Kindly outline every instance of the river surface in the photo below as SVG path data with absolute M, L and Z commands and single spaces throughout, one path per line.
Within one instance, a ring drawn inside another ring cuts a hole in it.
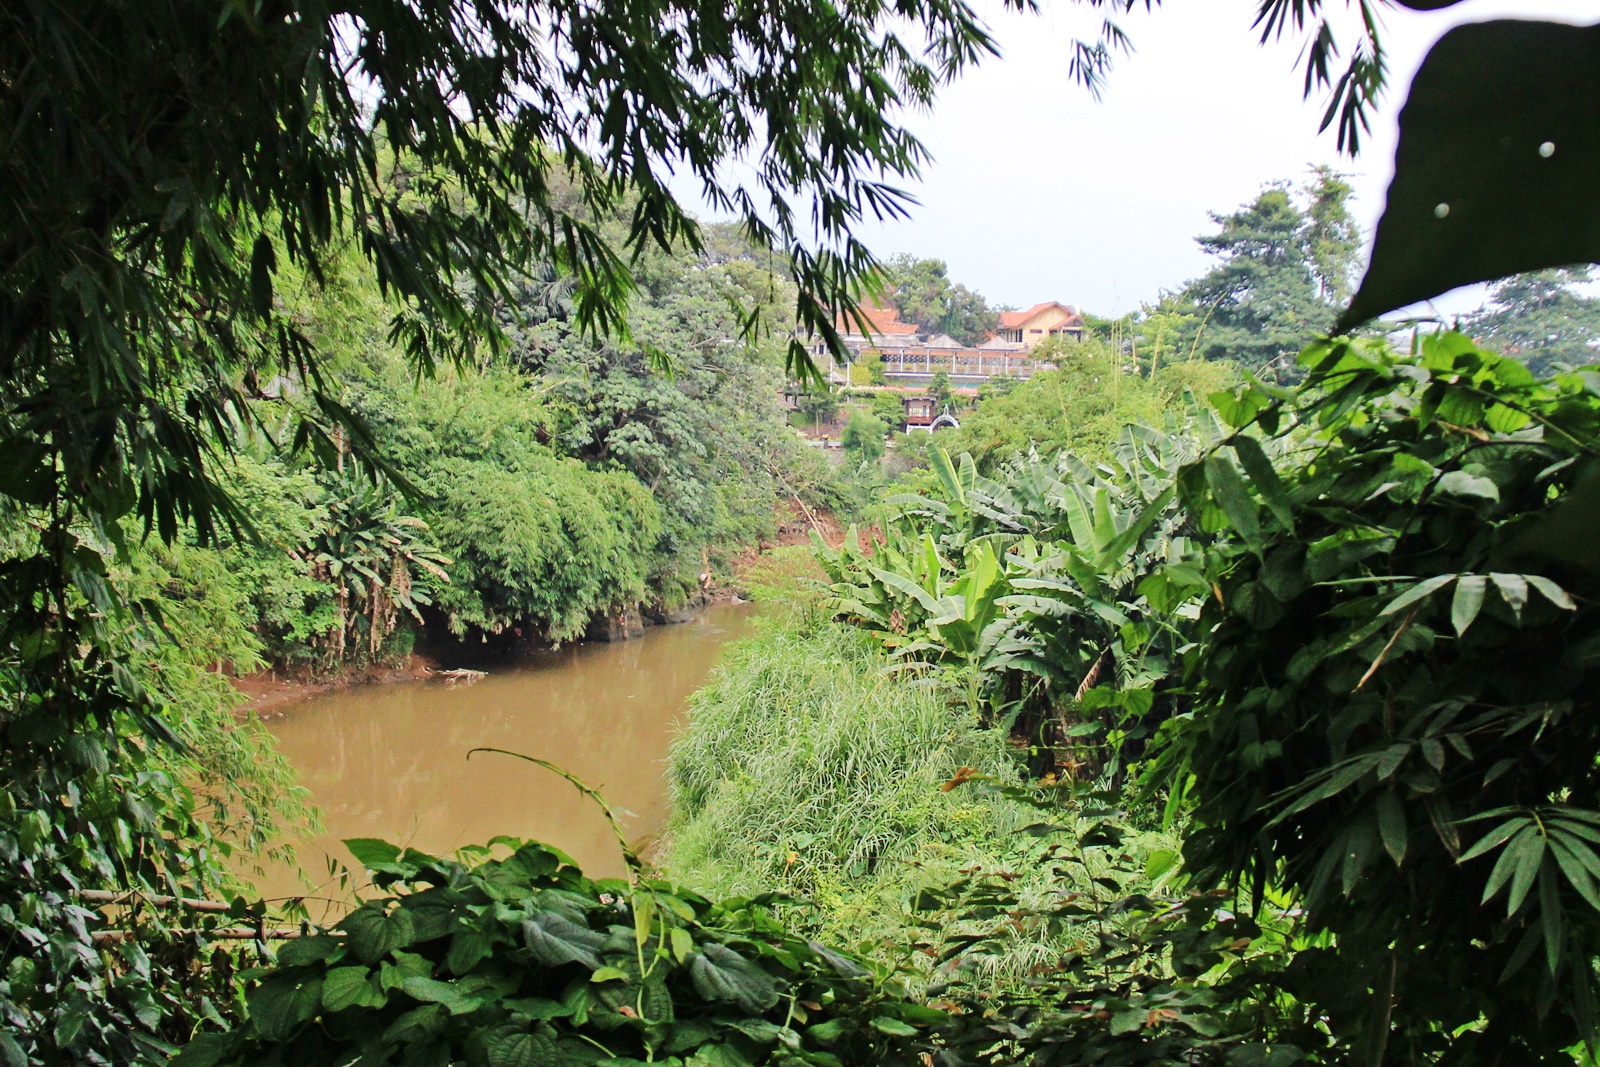
M 665 758 L 688 696 L 703 684 L 727 642 L 749 633 L 750 606 L 712 606 L 690 623 L 648 628 L 643 636 L 628 642 L 583 644 L 532 654 L 467 685 L 430 681 L 346 689 L 290 705 L 269 726 L 323 815 L 325 833 L 300 848 L 300 864 L 315 886 L 328 878 L 328 859 L 355 866 L 341 839 L 373 836 L 438 854 L 503 835 L 543 840 L 573 856 L 591 876 L 618 876 L 625 870 L 616 841 L 594 803 L 546 769 L 502 755 L 467 752 L 480 745 L 505 749 L 551 761 L 603 793 L 631 841 L 645 842 L 660 829 L 666 814 Z M 290 871 L 269 871 L 259 888 L 269 897 L 307 892 Z

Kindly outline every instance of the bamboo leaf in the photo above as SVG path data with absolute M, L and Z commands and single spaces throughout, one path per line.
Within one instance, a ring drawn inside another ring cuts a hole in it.
M 1525 816 L 1520 816 L 1506 821 L 1473 844 L 1460 858 L 1460 862 L 1466 862 L 1476 858 L 1501 845 L 1520 829 L 1528 825 L 1531 821 Z
M 1506 856 L 1513 857 L 1513 868 L 1507 910 L 1508 917 L 1517 912 L 1524 902 L 1538 875 L 1544 858 L 1545 844 L 1542 835 L 1531 826 L 1507 846 Z
M 1380 757 L 1371 754 L 1350 759 L 1338 772 L 1329 775 L 1322 783 L 1306 792 L 1292 805 L 1267 824 L 1269 828 L 1310 807 L 1341 792 L 1373 769 Z
M 1412 746 L 1404 743 L 1399 743 L 1389 746 L 1378 758 L 1376 769 L 1379 781 L 1385 780 L 1392 776 L 1412 750 Z
M 1540 864 L 1538 877 L 1541 923 L 1549 973 L 1553 976 L 1559 972 L 1561 951 L 1564 940 L 1564 911 L 1560 903 L 1555 868 L 1549 856 L 1545 856 Z
M 1580 849 L 1598 864 L 1600 860 L 1588 848 L 1580 842 L 1562 838 L 1553 833 L 1550 838 L 1551 852 L 1568 882 L 1591 907 L 1600 912 L 1600 890 L 1596 886 L 1592 867 L 1579 858 L 1578 853 Z
M 1380 614 L 1385 616 L 1394 614 L 1429 596 L 1436 591 L 1458 578 L 1456 574 L 1443 574 L 1427 579 L 1410 587 L 1387 605 Z
M 1407 823 L 1402 804 L 1395 790 L 1391 788 L 1378 793 L 1376 804 L 1379 829 L 1385 848 L 1397 866 L 1402 865 L 1407 849 Z

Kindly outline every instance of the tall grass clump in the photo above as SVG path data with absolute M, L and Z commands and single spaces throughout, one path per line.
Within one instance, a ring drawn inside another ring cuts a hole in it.
M 803 899 L 807 906 L 785 910 L 787 920 L 864 953 L 907 965 L 928 984 L 957 979 L 934 968 L 947 947 L 977 929 L 967 914 L 932 916 L 916 907 L 921 890 L 942 890 L 954 883 L 1002 883 L 1024 906 L 1045 914 L 1072 895 L 1100 892 L 1093 878 L 1126 880 L 1126 865 L 1078 845 L 1079 811 L 1071 805 L 1047 813 L 981 785 L 942 789 L 964 767 L 1020 785 L 1020 767 L 1003 732 L 981 726 L 974 711 L 946 691 L 885 671 L 886 659 L 869 636 L 834 622 L 803 595 L 769 602 L 756 636 L 732 648 L 707 685 L 691 699 L 687 728 L 673 746 L 668 767 L 674 810 L 657 859 L 673 879 L 723 898 L 777 892 Z M 964 980 L 992 985 L 1026 981 L 1029 974 L 1055 966 L 1089 933 L 1053 923 L 1009 927 L 985 952 L 968 954 L 960 961 Z M 1156 841 L 1125 841 L 1114 852 L 1144 854 Z
M 696 887 L 725 896 L 774 890 L 811 893 L 877 873 L 884 864 L 916 857 L 925 847 L 978 832 L 995 818 L 992 801 L 966 792 L 940 789 L 963 765 L 1014 778 L 1003 735 L 980 728 L 971 712 L 951 705 L 937 691 L 884 674 L 882 656 L 864 636 L 834 625 L 807 607 L 794 607 L 767 620 L 760 635 L 732 649 L 708 685 L 691 700 L 688 727 L 673 746 L 669 770 L 674 812 L 668 831 L 665 863 Z

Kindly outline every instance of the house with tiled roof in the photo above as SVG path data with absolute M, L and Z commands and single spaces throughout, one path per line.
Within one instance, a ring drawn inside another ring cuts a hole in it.
M 903 322 L 899 319 L 899 309 L 879 307 L 870 302 L 863 302 L 859 308 L 860 315 L 866 319 L 869 325 L 871 334 L 875 336 L 909 336 L 918 334 L 919 329 L 915 324 Z M 859 334 L 861 327 L 854 315 L 840 315 L 836 318 L 835 326 L 842 334 Z
M 1001 312 L 996 333 L 999 340 L 1025 345 L 1029 350 L 1051 337 L 1063 337 L 1074 340 L 1081 339 L 1085 327 L 1082 315 L 1074 307 L 1050 300 L 1023 310 Z
M 897 383 L 929 381 L 934 374 L 944 372 L 954 381 L 971 384 L 995 377 L 1028 378 L 1039 366 L 1032 357 L 1032 348 L 1049 337 L 1081 338 L 1085 322 L 1075 308 L 1056 302 L 1045 302 L 1020 312 L 1002 312 L 997 332 L 976 346 L 965 345 L 944 332 L 930 331 L 900 320 L 897 309 L 866 303 L 859 308 L 871 331 L 864 334 L 854 316 L 839 315 L 834 321 L 849 354 L 845 364 L 836 363 L 834 355 L 819 341 L 814 341 L 812 350 L 820 366 L 825 366 L 830 381 L 849 385 L 849 365 L 869 356 L 881 359 L 885 376 Z

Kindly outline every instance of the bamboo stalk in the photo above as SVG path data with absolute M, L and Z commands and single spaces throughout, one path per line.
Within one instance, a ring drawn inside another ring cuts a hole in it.
M 174 897 L 166 895 L 144 894 L 136 891 L 120 892 L 97 890 L 82 890 L 77 894 L 84 902 L 107 905 L 128 905 L 141 901 L 158 907 L 179 906 L 202 912 L 223 913 L 230 911 L 232 906 L 228 904 L 200 899 Z
M 183 936 L 194 935 L 210 940 L 267 940 L 298 939 L 306 934 L 300 927 L 275 927 L 271 928 L 225 928 L 213 930 L 183 929 L 169 930 L 170 934 Z M 106 930 L 93 932 L 90 937 L 95 945 L 118 944 L 139 937 L 139 932 L 131 930 Z

